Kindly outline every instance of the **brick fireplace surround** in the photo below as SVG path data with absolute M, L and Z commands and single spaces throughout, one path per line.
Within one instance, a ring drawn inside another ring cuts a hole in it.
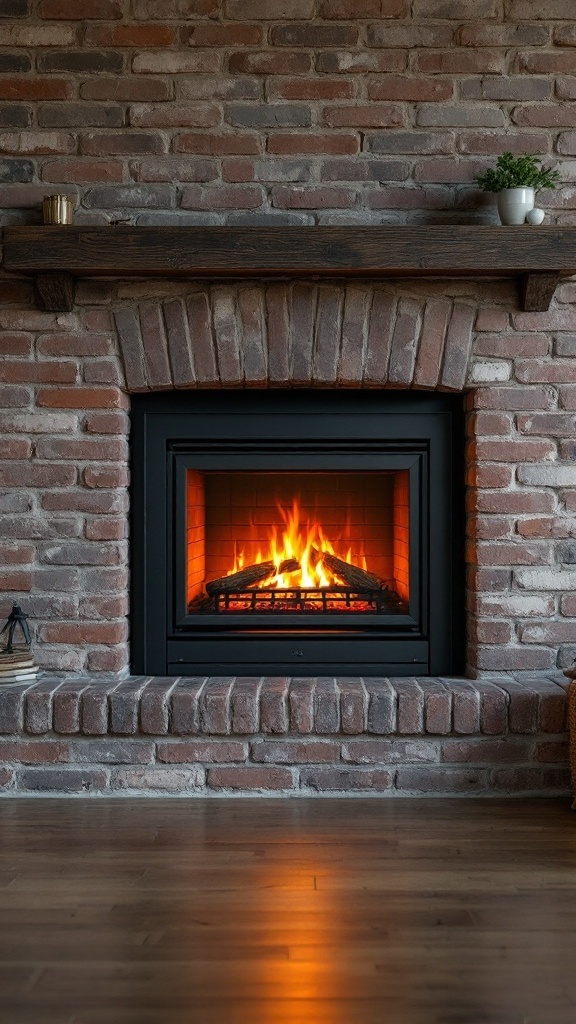
M 563 283 L 548 313 L 520 313 L 514 284 L 507 281 L 203 282 L 83 281 L 72 314 L 45 313 L 35 307 L 30 283 L 4 274 L 0 283 L 0 566 L 1 615 L 18 599 L 32 618 L 41 681 L 0 689 L 0 791 L 4 794 L 356 794 L 563 794 L 568 786 L 564 677 L 561 672 L 576 656 L 576 286 Z M 570 0 L 459 0 L 166 0 L 76 0 L 11 0 L 0 8 L 0 204 L 3 224 L 35 222 L 41 196 L 61 189 L 78 195 L 78 223 L 265 224 L 493 223 L 493 205 L 473 185 L 473 175 L 503 149 L 550 155 L 562 171 L 562 188 L 544 199 L 551 222 L 574 223 L 576 17 Z M 464 394 L 467 410 L 467 679 L 153 679 L 129 676 L 128 540 L 130 394 L 141 390 L 250 388 L 435 388 Z

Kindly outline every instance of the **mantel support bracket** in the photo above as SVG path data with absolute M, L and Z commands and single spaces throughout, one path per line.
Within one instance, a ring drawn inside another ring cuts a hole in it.
M 43 310 L 51 312 L 70 312 L 74 309 L 76 289 L 76 278 L 68 272 L 44 272 L 36 274 L 35 283 L 35 293 L 38 306 Z
M 548 310 L 557 286 L 560 281 L 560 273 L 552 273 L 541 272 L 523 274 L 521 281 L 521 310 L 528 312 L 544 312 Z

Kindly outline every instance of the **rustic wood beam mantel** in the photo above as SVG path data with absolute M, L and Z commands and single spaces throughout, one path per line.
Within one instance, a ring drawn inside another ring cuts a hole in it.
M 399 277 L 510 277 L 520 281 L 520 305 L 525 311 L 547 310 L 559 279 L 576 274 L 576 229 L 572 227 L 490 226 L 272 227 L 142 227 L 120 226 L 90 227 L 70 226 L 12 226 L 3 231 L 3 270 L 35 278 L 38 301 L 46 310 L 69 311 L 74 303 L 75 281 L 79 278 L 104 277 L 238 278 L 315 276 L 388 278 Z

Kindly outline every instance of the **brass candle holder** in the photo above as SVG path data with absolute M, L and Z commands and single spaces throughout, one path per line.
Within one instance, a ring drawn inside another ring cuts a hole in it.
M 46 195 L 43 200 L 43 220 L 45 225 L 60 225 L 71 224 L 73 221 L 75 202 L 73 198 L 64 194 Z

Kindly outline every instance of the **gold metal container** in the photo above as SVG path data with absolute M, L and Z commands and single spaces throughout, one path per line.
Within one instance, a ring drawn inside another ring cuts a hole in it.
M 62 194 L 51 195 L 45 196 L 43 200 L 43 216 L 44 224 L 59 224 L 57 225 L 71 224 L 73 221 L 75 201 L 72 197 Z

